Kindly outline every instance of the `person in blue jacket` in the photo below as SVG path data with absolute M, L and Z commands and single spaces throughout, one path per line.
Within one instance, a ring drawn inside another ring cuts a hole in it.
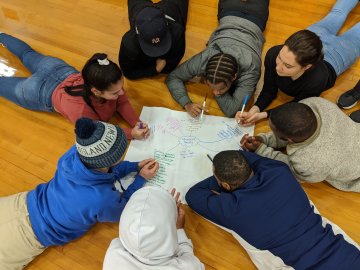
M 350 269 L 360 269 L 360 255 L 359 246 L 338 227 L 320 215 L 315 207 L 308 198 L 286 164 L 282 162 L 265 158 L 253 153 L 241 151 L 222 151 L 213 158 L 213 169 L 214 175 L 198 183 L 191 188 L 186 195 L 186 201 L 193 210 L 206 218 L 230 231 L 245 249 L 258 269 L 327 269 Z
M 149 159 L 139 162 L 120 161 L 127 147 L 127 139 L 122 129 L 116 126 L 99 121 L 95 121 L 87 118 L 80 118 L 76 123 L 75 129 L 76 137 L 76 145 L 72 146 L 59 160 L 55 176 L 47 183 L 38 185 L 34 190 L 0 198 L 0 269 L 23 269 L 27 264 L 47 247 L 57 245 L 63 245 L 80 237 L 84 234 L 97 222 L 119 222 L 121 213 L 132 194 L 143 186 L 146 180 L 155 176 L 159 165 L 154 159 Z M 114 188 L 114 183 L 131 172 L 138 172 L 133 183 L 122 194 Z

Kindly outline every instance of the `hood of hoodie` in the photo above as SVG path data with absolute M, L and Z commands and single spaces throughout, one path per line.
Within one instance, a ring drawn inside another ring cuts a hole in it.
M 103 173 L 95 170 L 87 168 L 81 161 L 75 145 L 74 144 L 68 152 L 61 157 L 58 163 L 58 171 L 61 171 L 62 176 L 68 180 L 77 184 L 83 185 L 87 185 L 92 186 L 98 183 L 108 182 L 113 176 L 111 172 L 107 173 Z
M 113 189 L 116 178 L 116 172 L 112 173 L 104 173 L 87 169 L 80 160 L 75 146 L 74 146 L 60 158 L 55 176 L 49 182 L 38 185 L 34 190 L 30 191 L 27 196 L 27 206 L 32 227 L 37 238 L 43 246 L 62 245 L 71 241 L 81 236 L 92 226 L 98 221 L 109 222 L 118 222 L 120 215 L 125 203 L 122 202 L 119 192 Z M 124 166 L 131 168 L 130 163 Z M 127 173 L 126 168 L 123 173 Z
M 146 264 L 159 264 L 167 260 L 175 255 L 178 248 L 178 242 L 176 225 L 177 217 L 177 208 L 174 198 L 165 190 L 158 187 L 148 186 L 136 191 L 129 200 L 121 216 L 120 228 L 120 240 L 125 248 L 140 261 Z

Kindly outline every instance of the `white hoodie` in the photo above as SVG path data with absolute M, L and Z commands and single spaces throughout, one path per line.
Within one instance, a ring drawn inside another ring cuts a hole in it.
M 161 188 L 149 186 L 140 189 L 133 194 L 122 212 L 120 226 L 120 237 L 113 240 L 110 245 L 105 256 L 103 270 L 162 270 L 176 270 L 180 269 L 189 270 L 201 270 L 205 267 L 193 253 L 192 241 L 188 239 L 183 229 L 176 229 L 177 211 L 175 200 L 168 192 Z

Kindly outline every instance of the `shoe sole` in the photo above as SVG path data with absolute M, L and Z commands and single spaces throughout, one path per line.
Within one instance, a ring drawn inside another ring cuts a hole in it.
M 356 123 L 360 123 L 360 121 L 358 121 L 352 118 L 350 113 L 349 118 Z
M 357 101 L 353 104 L 349 106 L 345 107 L 341 106 L 338 102 L 340 101 L 338 99 L 337 104 L 341 109 L 350 109 L 357 105 L 358 102 Z

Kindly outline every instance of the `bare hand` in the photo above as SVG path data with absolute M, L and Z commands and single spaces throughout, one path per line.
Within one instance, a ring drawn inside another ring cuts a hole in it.
M 138 122 L 132 130 L 131 132 L 131 136 L 135 139 L 144 139 L 148 138 L 150 134 L 150 130 L 147 124 L 143 122 Z M 141 125 L 141 129 L 140 127 Z
M 155 160 L 151 160 L 153 161 L 149 161 L 145 164 L 143 166 L 140 170 L 139 175 L 140 175 L 147 180 L 148 180 L 152 178 L 156 175 L 157 171 L 159 168 L 159 163 Z
M 267 113 L 265 112 L 260 112 L 260 110 L 258 106 L 254 105 L 248 112 L 243 112 L 241 115 L 241 112 L 237 112 L 235 118 L 239 124 L 240 124 L 243 126 L 251 126 L 255 124 L 258 121 L 262 119 L 267 118 Z
M 182 209 L 182 205 L 181 204 L 178 208 L 178 215 L 177 219 L 176 226 L 177 229 L 181 229 L 184 228 L 185 222 L 185 212 L 183 208 Z
M 175 188 L 173 188 L 170 193 L 174 198 L 177 206 L 178 214 L 176 225 L 177 230 L 178 229 L 180 229 L 184 228 L 185 220 L 185 212 L 183 208 L 182 207 L 181 200 L 179 200 L 180 194 L 178 191 L 177 193 Z
M 249 117 L 240 123 L 244 126 L 248 126 L 255 125 L 255 123 L 262 119 L 266 119 L 267 117 L 267 113 L 265 112 L 259 112 L 261 113 L 256 113 Z
M 138 170 L 140 171 L 147 163 L 157 161 L 153 158 L 150 158 L 143 160 L 138 163 Z
M 192 117 L 196 117 L 200 115 L 203 108 L 201 105 L 194 103 L 189 103 L 185 105 L 185 109 Z
M 157 58 L 156 61 L 156 71 L 159 73 L 163 70 L 166 65 L 166 61 L 165 59 Z
M 239 123 L 250 117 L 255 113 L 260 112 L 260 110 L 258 106 L 254 105 L 255 106 L 252 106 L 250 110 L 247 112 L 246 112 L 241 113 L 241 111 L 238 111 L 235 116 L 235 118 L 237 121 Z
M 250 136 L 247 134 L 245 134 L 242 138 L 240 142 L 242 148 L 247 151 L 254 152 L 255 152 L 258 148 L 263 142 L 262 138 L 258 136 Z
M 181 200 L 179 200 L 180 194 L 180 192 L 176 192 L 176 188 L 172 188 L 171 192 L 169 193 L 174 197 L 177 207 L 181 204 Z

